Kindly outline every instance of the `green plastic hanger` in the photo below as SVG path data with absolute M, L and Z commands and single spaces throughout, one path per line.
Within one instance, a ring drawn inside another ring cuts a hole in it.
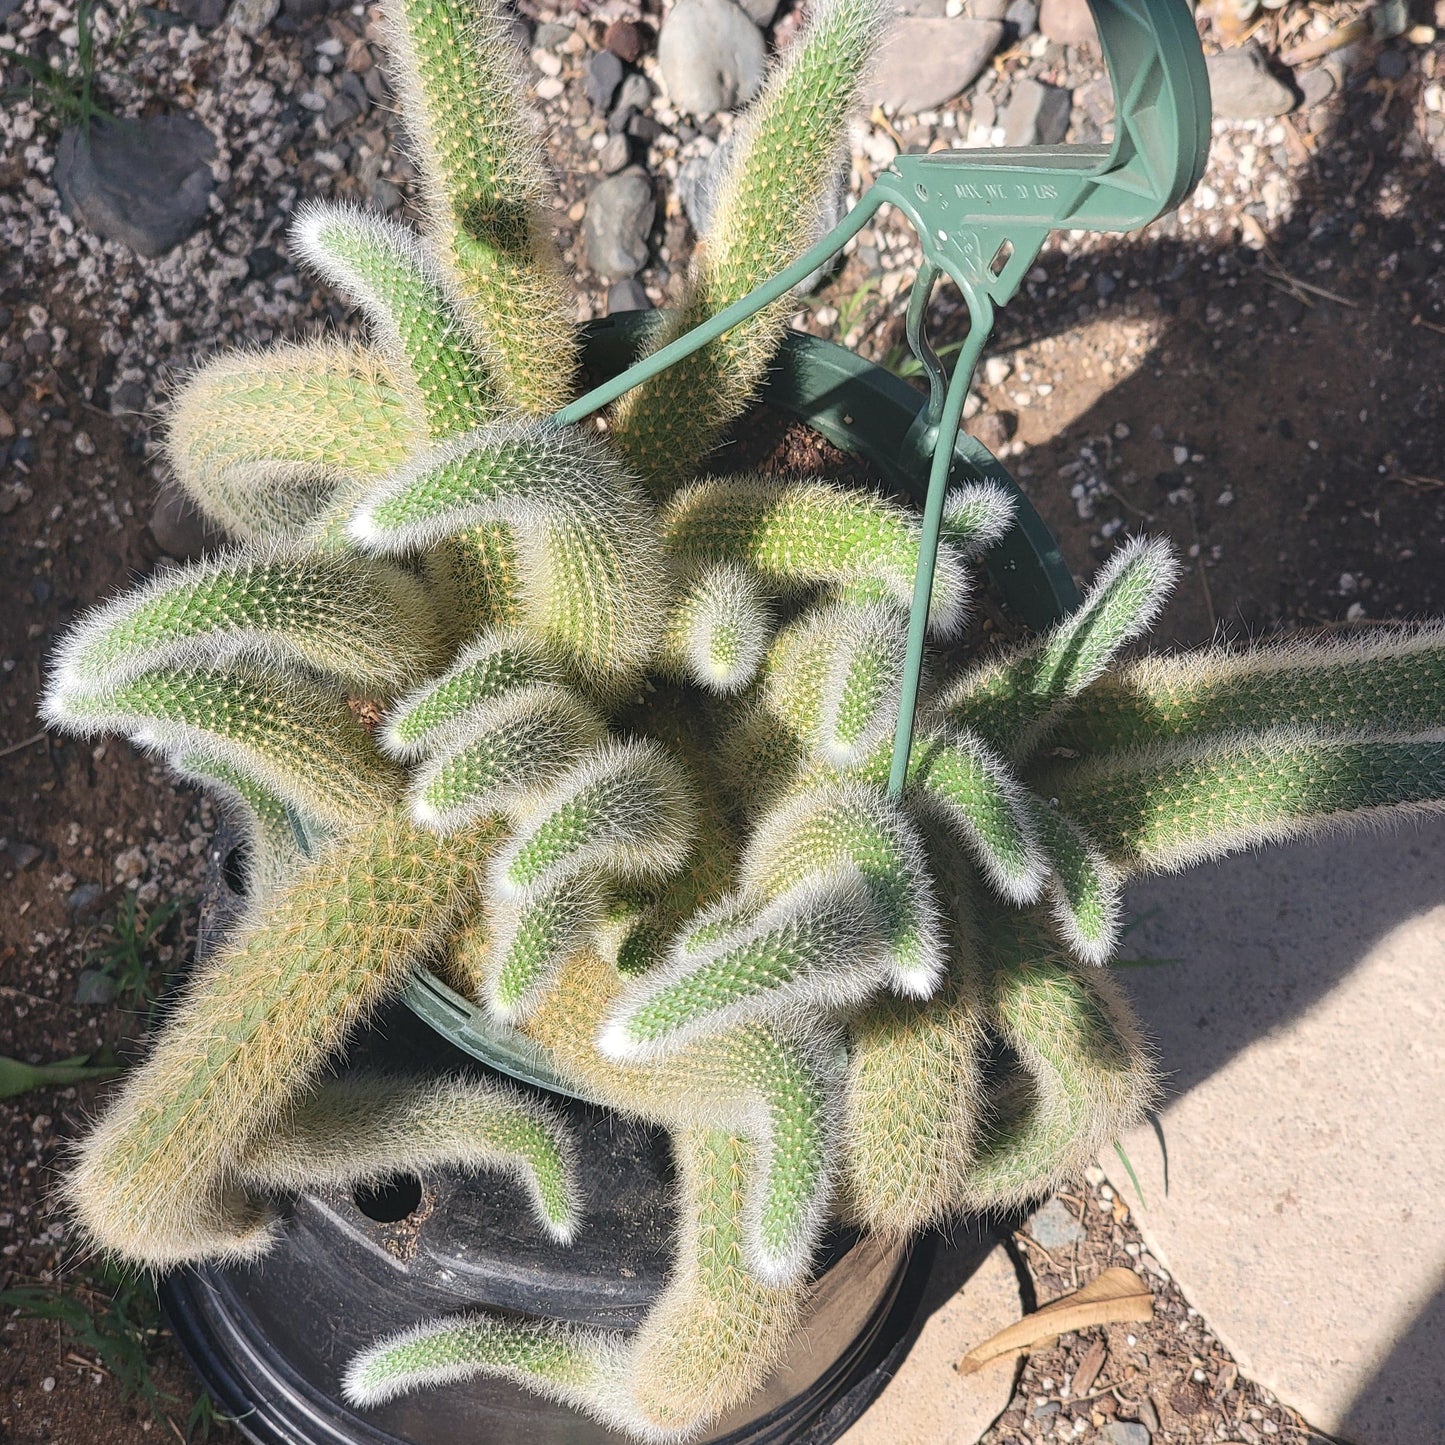
M 906 339 L 930 380 L 930 398 L 908 442 L 931 459 L 889 791 L 901 795 L 907 772 L 946 486 L 969 384 L 993 324 L 995 308 L 1011 301 L 1052 229 L 1132 232 L 1178 206 L 1199 181 L 1208 155 L 1210 111 L 1208 79 L 1191 9 L 1185 0 L 1089 0 L 1112 83 L 1116 112 L 1114 141 L 1109 145 L 1063 145 L 898 155 L 842 222 L 782 272 L 718 314 L 555 414 L 558 426 L 578 422 L 698 349 L 777 299 L 834 258 L 886 203 L 904 213 L 919 236 L 923 259 L 909 300 Z M 959 287 L 969 310 L 969 329 L 950 378 L 923 332 L 927 306 L 938 280 L 946 275 Z

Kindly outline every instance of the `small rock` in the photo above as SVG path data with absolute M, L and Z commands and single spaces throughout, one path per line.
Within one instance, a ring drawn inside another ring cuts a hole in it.
M 894 8 L 898 15 L 932 18 L 941 18 L 946 15 L 948 0 L 896 0 Z M 976 4 L 970 8 L 970 14 L 979 16 L 978 2 L 987 5 L 995 3 L 1006 6 L 1008 0 L 979 0 Z M 999 16 L 985 16 L 982 18 L 1001 18 L 1001 12 Z
M 610 49 L 594 53 L 589 62 L 585 83 L 585 92 L 590 103 L 599 111 L 606 112 L 611 106 L 618 89 L 622 82 L 624 73 L 622 61 Z
M 986 384 L 991 387 L 997 387 L 1002 385 L 1012 372 L 1012 364 L 1007 358 L 995 355 L 987 358 L 984 363 L 983 370 Z
M 679 168 L 676 187 L 684 212 L 698 237 L 706 236 L 710 229 L 719 180 L 729 162 L 733 147 L 730 139 L 717 147 L 708 155 L 689 159 Z
M 986 411 L 978 414 L 971 423 L 968 429 L 971 435 L 996 455 L 1001 447 L 1010 440 L 1011 430 L 1008 414 L 995 411 Z
M 664 127 L 652 116 L 634 113 L 630 117 L 624 130 L 628 136 L 650 145 L 664 133 Z
M 54 171 L 55 183 L 67 210 L 100 236 L 123 243 L 142 256 L 157 257 L 168 252 L 194 232 L 205 217 L 214 182 L 210 164 L 215 145 L 204 125 L 184 115 L 159 115 L 115 125 L 97 122 L 83 135 L 78 126 L 67 129 L 59 140 Z
M 189 22 L 204 30 L 214 29 L 220 23 L 226 14 L 226 0 L 177 0 L 175 7 L 176 12 Z
M 1039 16 L 1039 29 L 1047 39 L 1061 45 L 1098 45 L 1097 30 L 1086 0 L 1041 0 Z
M 761 84 L 767 59 L 761 31 L 732 0 L 680 0 L 664 19 L 658 42 L 658 60 L 667 94 L 681 111 L 705 117 L 745 103 L 755 95 Z
M 624 169 L 631 162 L 631 147 L 625 134 L 617 133 L 608 136 L 607 140 L 599 154 L 599 163 L 604 174 L 612 175 Z
M 761 29 L 765 29 L 772 23 L 778 7 L 779 0 L 737 0 L 737 2 L 752 21 Z
M 155 504 L 147 524 L 155 543 L 163 553 L 180 561 L 195 560 L 224 541 L 223 535 L 204 518 L 185 495 L 173 489 L 166 489 Z
M 1381 52 L 1376 60 L 1376 74 L 1381 78 L 1387 80 L 1397 80 L 1402 78 L 1408 73 L 1409 65 L 1406 55 L 1396 49 L 1386 49 Z
M 1047 1251 L 1070 1247 L 1087 1239 L 1087 1232 L 1062 1202 L 1056 1198 L 1050 1200 L 1029 1219 L 1027 1226 L 1030 1236 Z
M 259 246 L 250 252 L 247 258 L 248 278 L 262 280 L 266 279 L 282 267 L 282 258 L 274 248 L 267 246 Z
M 42 855 L 42 850 L 36 845 L 26 842 L 13 841 L 8 844 L 6 849 L 10 862 L 17 872 L 26 871 L 36 863 Z
M 1017 83 L 1003 114 L 1004 145 L 1009 146 L 1052 145 L 1062 141 L 1067 131 L 1072 107 L 1072 91 L 1052 86 L 1025 77 Z
M 1249 42 L 1242 46 L 1206 57 L 1214 114 L 1225 119 L 1262 119 L 1286 114 L 1295 107 L 1296 99 L 1292 90 L 1272 74 L 1267 65 L 1264 53 L 1256 43 Z
M 1003 22 L 971 19 L 967 17 L 938 19 L 904 16 L 896 20 L 883 47 L 876 68 L 872 91 L 873 99 L 901 116 L 934 109 L 956 96 L 976 79 L 1004 37 Z
M 647 48 L 648 34 L 636 21 L 621 19 L 609 24 L 604 34 L 603 44 L 607 50 L 628 64 L 635 64 Z
M 652 308 L 651 301 L 642 285 L 634 278 L 626 278 L 613 284 L 609 287 L 607 299 L 607 314 L 611 315 L 623 312 L 647 310 Z
M 574 33 L 571 26 L 555 22 L 544 22 L 537 27 L 533 43 L 535 47 L 551 51 L 561 48 Z
M 144 852 L 138 847 L 133 847 L 119 853 L 113 861 L 113 870 L 115 881 L 119 883 L 131 882 L 140 878 L 146 872 L 147 862 Z
M 1105 1427 L 1104 1436 L 1109 1445 L 1151 1445 L 1152 1435 L 1145 1425 L 1135 1422 L 1112 1421 Z
M 99 970 L 86 969 L 81 971 L 78 977 L 74 998 L 76 1004 L 84 1006 L 103 1007 L 108 1005 L 115 999 L 116 987 L 114 979 Z
M 1319 66 L 1295 75 L 1295 84 L 1301 95 L 1303 107 L 1308 109 L 1322 104 L 1334 94 L 1337 88 L 1335 76 L 1327 66 Z
M 1004 21 L 1011 26 L 1019 38 L 1026 38 L 1032 35 L 1038 26 L 1039 10 L 1035 0 L 1012 0 L 1004 14 Z
M 625 76 L 617 93 L 614 104 L 616 110 L 644 111 L 650 104 L 653 96 L 653 86 L 644 75 L 634 72 Z
M 610 280 L 619 280 L 636 274 L 648 260 L 648 237 L 655 216 L 656 204 L 651 180 L 640 167 L 632 167 L 600 182 L 588 197 L 584 226 L 584 242 L 589 264 L 596 273 Z
M 65 906 L 71 913 L 82 915 L 92 910 L 99 903 L 104 891 L 100 885 L 95 883 L 88 883 L 77 886 L 67 896 Z
M 280 0 L 234 0 L 228 16 L 230 23 L 238 30 L 253 40 L 258 39 L 275 18 L 280 8 Z

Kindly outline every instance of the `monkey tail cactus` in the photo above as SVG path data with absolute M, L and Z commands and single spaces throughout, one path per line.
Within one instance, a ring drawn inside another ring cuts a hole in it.
M 247 909 L 231 940 L 203 965 L 77 1155 L 65 1186 L 76 1217 L 95 1244 L 147 1266 L 255 1256 L 276 1236 L 275 1192 L 444 1165 L 508 1173 L 558 1247 L 581 1225 L 574 1153 L 554 1113 L 520 1092 L 461 1079 L 327 1074 L 351 1029 L 430 961 L 582 1094 L 671 1131 L 678 1165 L 677 1261 L 655 1308 L 632 1335 L 485 1315 L 427 1321 L 364 1352 L 347 1371 L 347 1395 L 362 1405 L 486 1372 L 522 1383 L 647 1441 L 694 1437 L 762 1384 L 807 1308 L 813 1255 L 830 1216 L 896 1236 L 962 1209 L 1014 1206 L 1075 1174 L 1155 1097 L 1155 1065 L 1108 973 L 1126 880 L 1257 844 L 1439 807 L 1445 798 L 1445 625 L 1432 624 L 1320 643 L 1120 662 L 1161 608 L 1177 569 L 1162 543 L 1129 542 L 1103 567 L 1078 613 L 1031 642 L 972 659 L 962 646 L 971 560 L 1011 526 L 1010 497 L 997 486 L 961 486 L 946 498 L 915 742 L 901 795 L 887 789 L 922 520 L 898 501 L 816 480 L 697 475 L 697 465 L 755 392 L 779 335 L 782 311 L 764 312 L 626 398 L 603 433 L 547 419 L 569 397 L 577 352 L 544 215 L 545 183 L 500 18 L 463 0 L 385 0 L 392 49 L 428 206 L 422 234 L 345 206 L 301 207 L 294 249 L 363 315 L 368 342 L 289 345 L 209 362 L 178 395 L 167 450 L 179 483 L 233 543 L 90 613 L 60 645 L 44 699 L 50 724 L 78 736 L 121 731 L 236 810 L 251 852 Z M 654 338 L 663 341 L 750 291 L 811 242 L 883 12 L 880 0 L 822 0 L 745 121 L 685 306 Z

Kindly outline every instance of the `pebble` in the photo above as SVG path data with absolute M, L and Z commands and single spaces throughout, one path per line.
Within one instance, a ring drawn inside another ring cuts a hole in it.
M 589 266 L 605 279 L 618 280 L 632 276 L 646 264 L 648 253 L 648 237 L 655 216 L 656 204 L 651 180 L 640 167 L 632 167 L 602 181 L 593 190 L 587 201 L 584 228 L 584 240 Z
M 740 7 L 759 28 L 764 29 L 771 25 L 778 8 L 779 0 L 738 0 Z
M 1296 101 L 1293 91 L 1270 71 L 1264 53 L 1256 43 L 1250 43 L 1209 56 L 1206 61 L 1215 116 L 1238 120 L 1271 118 L 1285 114 L 1294 108 Z
M 663 21 L 658 43 L 658 61 L 667 94 L 679 111 L 705 117 L 746 103 L 755 95 L 762 82 L 767 58 L 762 32 L 733 0 L 680 0 Z
M 646 48 L 647 34 L 635 21 L 623 19 L 609 24 L 604 34 L 603 43 L 606 49 L 626 63 L 635 65 Z
M 594 53 L 589 62 L 585 82 L 585 92 L 589 101 L 595 109 L 605 112 L 611 108 L 614 97 L 622 83 L 624 75 L 623 62 L 610 49 Z
M 538 26 L 534 38 L 534 46 L 539 49 L 554 51 L 560 48 L 571 38 L 573 31 L 571 26 L 555 22 L 544 22 Z
M 1012 0 L 1005 11 L 1003 18 L 1014 30 L 1020 39 L 1030 37 L 1038 27 L 1039 17 L 1039 8 L 1034 0 Z
M 76 1005 L 99 1007 L 105 1007 L 113 1001 L 116 993 L 115 980 L 105 973 L 94 969 L 86 969 L 81 971 L 78 977 L 74 997 Z
M 1008 378 L 1012 371 L 1012 364 L 1007 358 L 995 355 L 987 358 L 983 365 L 984 380 L 989 387 L 999 387 Z
M 1408 73 L 1409 61 L 1403 53 L 1394 49 L 1386 49 L 1381 52 L 1377 58 L 1375 67 L 1377 76 L 1386 80 L 1400 80 Z
M 1003 22 L 962 17 L 957 19 L 904 16 L 896 19 L 876 65 L 872 91 L 873 100 L 902 116 L 935 109 L 967 88 L 982 72 L 1004 37 Z
M 82 915 L 91 911 L 99 902 L 104 891 L 100 884 L 88 883 L 75 887 L 67 896 L 65 906 L 73 914 Z
M 652 308 L 651 301 L 642 285 L 634 278 L 626 278 L 613 284 L 609 288 L 607 298 L 607 314 L 611 315 L 623 312 L 647 310 Z
M 706 236 L 710 228 L 719 179 L 729 163 L 733 148 L 731 141 L 725 141 L 706 156 L 694 157 L 683 163 L 679 170 L 676 182 L 677 193 L 689 222 L 698 236 Z
M 649 80 L 642 74 L 634 72 L 625 76 L 617 93 L 614 104 L 617 110 L 644 111 L 650 104 L 653 97 L 653 88 Z
M 1049 1201 L 1031 1216 L 1027 1223 L 1029 1234 L 1043 1248 L 1051 1251 L 1061 1248 L 1066 1248 L 1081 1242 L 1087 1238 L 1087 1232 L 1062 1202 L 1056 1198 Z
M 1072 91 L 1025 77 L 1017 82 L 1003 115 L 1004 144 L 1008 146 L 1053 145 L 1063 140 L 1068 128 L 1072 106 Z
M 208 550 L 221 544 L 224 539 L 221 533 L 209 524 L 182 493 L 173 489 L 165 489 L 155 504 L 148 520 L 148 527 L 157 546 L 163 553 L 180 561 L 196 560 Z
M 612 175 L 624 169 L 631 162 L 631 147 L 625 134 L 615 133 L 608 136 L 604 145 L 599 153 L 599 164 L 604 174 Z
M 280 8 L 280 0 L 234 0 L 228 15 L 228 20 L 233 27 L 251 39 L 257 40 L 275 18 Z
M 1041 0 L 1039 16 L 1039 29 L 1047 39 L 1062 45 L 1097 45 L 1097 30 L 1086 0 Z
M 1337 88 L 1335 76 L 1328 67 L 1322 65 L 1295 75 L 1295 83 L 1302 96 L 1302 104 L 1304 108 L 1312 108 L 1321 104 L 1332 96 Z
M 16 872 L 28 870 L 42 857 L 42 850 L 36 845 L 26 842 L 13 841 L 8 844 L 6 850 L 10 861 Z
M 122 243 L 140 255 L 152 258 L 166 254 L 193 233 L 205 218 L 215 182 L 210 163 L 216 150 L 209 132 L 197 121 L 185 115 L 160 115 L 128 121 L 124 126 L 94 125 L 85 144 L 77 127 L 66 129 L 57 147 L 54 180 L 68 211 L 99 236 Z
M 1010 438 L 1011 430 L 1009 414 L 997 411 L 981 411 L 973 419 L 968 429 L 970 435 L 996 455 Z
M 1152 1438 L 1150 1430 L 1143 1423 L 1133 1422 L 1112 1421 L 1104 1429 L 1104 1439 L 1111 1445 L 1151 1445 Z

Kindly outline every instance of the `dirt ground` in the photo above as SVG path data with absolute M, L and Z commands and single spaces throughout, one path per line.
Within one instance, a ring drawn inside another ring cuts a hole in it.
M 1134 238 L 1053 243 L 1035 279 L 1003 315 L 973 429 L 1004 454 L 1083 579 L 1126 533 L 1169 534 L 1192 568 L 1156 634 L 1164 646 L 1445 614 L 1445 265 L 1438 221 L 1445 212 L 1445 176 L 1428 150 L 1403 144 L 1418 116 L 1423 76 L 1414 69 L 1401 79 L 1362 77 L 1327 104 L 1285 120 L 1283 147 L 1298 194 L 1288 217 L 1272 229 L 1165 222 Z M 77 1003 L 77 988 L 127 890 L 147 908 L 197 895 L 213 818 L 207 803 L 122 742 L 90 744 L 42 736 L 36 709 L 46 658 L 74 613 L 152 570 L 162 554 L 146 523 L 162 479 L 153 410 L 121 399 L 108 327 L 140 327 L 144 305 L 82 287 L 62 246 L 47 265 L 14 253 L 0 258 L 0 873 L 0 1053 L 39 1063 L 112 1047 L 133 1057 L 145 1024 L 134 1003 Z M 1062 1419 L 1153 1419 L 1154 1441 L 1244 1440 L 1306 1441 L 1304 1426 L 1247 1384 L 1170 1283 L 1142 1265 L 1134 1226 L 1094 1185 L 1066 1201 L 1090 1222 L 1090 1245 L 1074 1260 L 1043 1257 L 1031 1241 L 1017 1245 L 1042 1301 L 1105 1261 L 1140 1266 L 1173 1326 L 1133 1346 L 1111 1329 L 1091 1415 L 1059 1402 L 1061 1381 L 1076 1372 L 1094 1340 L 1074 1337 L 1028 1364 L 996 1440 L 1042 1439 Z M 195 1388 L 173 1347 L 159 1337 L 150 1352 L 156 1386 L 174 1397 L 158 1412 L 125 1398 L 117 1378 L 57 1322 L 7 1316 L 0 1368 L 0 1441 L 117 1445 L 184 1434 Z M 105 1086 L 40 1090 L 0 1105 L 0 1289 L 36 1284 L 84 1291 L 90 1265 L 69 1238 L 53 1192 L 59 1163 Z M 901 302 L 866 292 L 876 269 L 854 258 L 801 319 L 808 329 L 836 335 L 838 313 L 849 316 L 848 344 L 881 361 L 902 344 Z M 281 326 L 328 316 L 327 301 L 299 288 L 273 293 Z M 195 914 L 185 905 L 154 945 L 158 969 L 185 959 Z M 934 308 L 934 338 L 946 341 L 959 327 L 945 295 Z M 27 167 L 12 151 L 0 183 L 19 188 Z M 219 248 L 228 221 L 224 209 L 210 230 Z

